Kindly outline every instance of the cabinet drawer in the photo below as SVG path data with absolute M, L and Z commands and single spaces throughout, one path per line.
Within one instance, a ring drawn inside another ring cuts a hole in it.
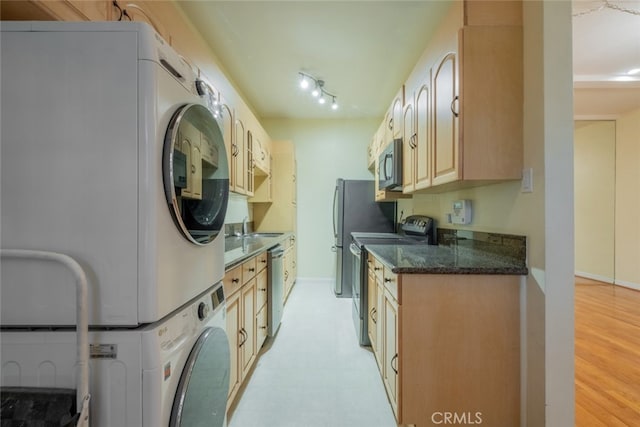
M 262 346 L 267 337 L 268 332 L 268 313 L 266 305 L 256 314 L 256 350 L 258 351 Z
M 227 298 L 233 294 L 241 288 L 242 284 L 242 270 L 241 266 L 238 266 L 226 272 L 223 281 L 223 287 L 225 295 Z
M 266 306 L 267 296 L 267 286 L 268 278 L 266 269 L 263 269 L 257 274 L 256 279 L 256 310 L 259 310 L 265 306 Z
M 249 260 L 244 262 L 242 265 L 242 284 L 246 283 L 254 277 L 255 277 L 256 271 L 256 257 L 254 257 Z
M 373 267 L 374 273 L 377 278 L 382 281 L 384 277 L 384 269 L 383 265 L 378 259 L 374 258 L 373 259 Z
M 266 251 L 262 253 L 256 256 L 256 267 L 258 272 L 259 272 L 267 267 L 267 253 Z
M 395 299 L 396 301 L 400 302 L 398 295 L 398 276 L 394 273 L 388 267 L 384 267 L 384 275 L 383 282 L 385 287 L 389 292 Z

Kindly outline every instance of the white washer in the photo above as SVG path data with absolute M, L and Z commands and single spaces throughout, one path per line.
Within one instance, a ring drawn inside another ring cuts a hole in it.
M 172 48 L 145 23 L 2 22 L 0 42 L 2 71 L 1 248 L 42 250 L 63 253 L 76 259 L 88 273 L 91 326 L 134 326 L 156 322 L 222 279 L 224 272 L 224 219 L 228 198 L 228 166 L 220 127 L 196 92 L 196 73 Z M 62 266 L 40 261 L 2 260 L 2 326 L 74 325 L 75 302 L 74 279 Z
M 226 310 L 221 282 L 191 302 L 166 320 L 134 330 L 90 331 L 91 352 L 90 409 L 92 427 L 134 426 L 151 427 L 207 425 L 213 427 L 226 426 L 226 406 L 229 386 L 230 364 L 230 352 L 225 328 Z M 2 387 L 32 387 L 75 388 L 75 333 L 71 331 L 21 331 L 15 329 L 1 331 Z

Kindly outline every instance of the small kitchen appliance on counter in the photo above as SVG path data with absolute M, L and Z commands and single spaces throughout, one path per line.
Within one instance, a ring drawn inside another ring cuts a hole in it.
M 419 215 L 414 215 L 406 218 L 401 227 L 401 233 L 383 233 L 355 232 L 351 233 L 352 241 L 350 247 L 353 269 L 352 287 L 353 301 L 352 313 L 358 339 L 360 345 L 370 345 L 368 334 L 368 323 L 366 317 L 368 310 L 367 272 L 368 258 L 367 245 L 413 245 L 436 244 L 435 238 L 436 234 L 434 220 L 430 217 Z

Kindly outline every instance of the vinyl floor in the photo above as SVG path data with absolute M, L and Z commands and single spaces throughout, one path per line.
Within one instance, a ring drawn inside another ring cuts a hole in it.
M 268 339 L 263 348 L 254 371 L 230 414 L 229 427 L 395 427 L 396 423 L 384 389 L 374 356 L 369 347 L 359 347 L 351 315 L 351 298 L 338 299 L 326 283 L 300 280 L 294 287 L 286 304 L 281 326 L 274 340 Z

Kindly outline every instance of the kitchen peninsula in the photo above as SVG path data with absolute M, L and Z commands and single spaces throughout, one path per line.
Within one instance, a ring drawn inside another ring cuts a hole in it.
M 519 306 L 520 276 L 526 275 L 525 254 L 525 237 L 439 229 L 440 246 L 414 245 L 371 245 L 366 248 L 370 252 L 368 273 L 369 333 L 373 350 L 398 424 L 439 425 L 446 416 L 469 423 L 503 426 L 519 423 L 520 376 L 520 310 Z

